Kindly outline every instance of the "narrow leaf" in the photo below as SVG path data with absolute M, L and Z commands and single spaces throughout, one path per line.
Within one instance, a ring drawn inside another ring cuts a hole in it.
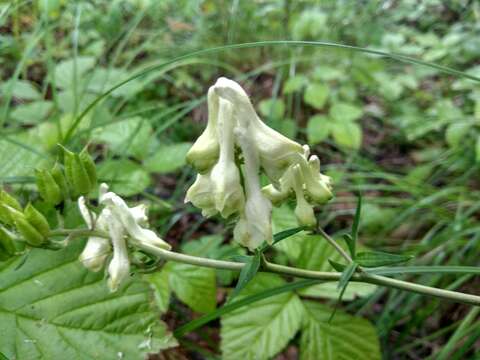
M 273 235 L 273 241 L 272 245 L 274 245 L 285 239 L 286 239 L 306 229 L 306 227 L 300 226 L 302 227 L 297 227 L 284 230 L 277 233 Z M 260 252 L 264 252 L 269 246 L 265 241 L 259 249 Z
M 351 256 L 354 260 L 356 253 L 355 255 L 356 249 L 356 242 L 353 237 L 349 234 L 344 234 L 343 237 L 346 243 L 350 253 Z
M 359 193 L 358 197 L 356 210 L 351 234 L 352 241 L 351 242 L 347 242 L 352 257 L 355 258 L 356 252 L 356 244 L 358 237 L 358 232 L 360 221 L 361 212 L 362 206 L 362 197 Z
M 343 272 L 346 268 L 346 265 L 339 263 L 330 259 L 328 259 L 328 261 L 333 268 L 337 271 L 339 272 Z
M 357 254 L 356 260 L 360 266 L 369 267 L 373 267 L 386 266 L 404 262 L 410 260 L 414 257 L 410 255 L 403 255 L 393 254 L 382 252 L 361 252 Z
M 238 282 L 233 292 L 232 292 L 228 301 L 229 302 L 236 296 L 240 293 L 240 292 L 249 282 L 257 273 L 260 267 L 261 257 L 261 251 L 257 251 L 254 256 L 250 258 L 248 262 L 246 262 L 240 273 Z
M 358 266 L 358 264 L 354 262 L 352 262 L 346 267 L 344 271 L 343 271 L 338 283 L 337 288 L 340 292 L 337 302 L 330 317 L 328 322 L 331 322 L 333 319 L 337 310 L 338 306 L 341 302 L 343 296 L 350 280 L 354 274 Z

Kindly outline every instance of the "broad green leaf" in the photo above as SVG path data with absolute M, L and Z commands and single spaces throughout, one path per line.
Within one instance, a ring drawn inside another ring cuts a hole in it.
M 349 315 L 341 311 L 337 312 L 334 319 L 329 323 L 328 322 L 332 309 L 322 304 L 311 301 L 303 301 L 305 313 L 300 342 L 300 360 L 315 360 L 319 359 L 332 360 L 381 360 L 381 355 L 379 342 L 375 327 L 367 320 Z
M 334 67 L 323 65 L 319 65 L 321 66 L 316 66 L 314 72 L 313 77 L 318 80 L 323 81 L 328 81 L 340 79 L 346 75 L 339 67 Z
M 68 89 L 73 88 L 74 81 L 75 77 L 75 69 L 76 73 L 77 89 L 79 83 L 85 80 L 84 76 L 88 70 L 89 70 L 93 67 L 95 63 L 95 59 L 92 57 L 78 57 L 75 63 L 74 59 L 70 59 L 60 62 L 55 68 L 55 85 L 60 88 L 64 89 Z
M 331 260 L 341 264 L 344 261 L 340 254 L 324 239 L 319 235 L 308 235 L 302 240 L 301 252 L 295 265 L 300 268 L 318 271 L 336 271 L 328 261 Z M 336 289 L 337 283 L 335 282 L 317 284 L 299 291 L 303 295 L 322 298 L 337 299 L 340 292 Z M 367 296 L 374 292 L 376 288 L 375 285 L 352 282 L 348 286 L 342 299 L 349 302 L 358 296 Z
M 177 144 L 164 145 L 158 148 L 155 154 L 145 160 L 145 165 L 148 170 L 152 172 L 167 173 L 172 172 L 185 165 L 186 162 L 185 159 L 186 154 L 191 147 L 191 143 L 175 143 Z
M 279 119 L 283 117 L 285 112 L 285 106 L 284 102 L 280 99 L 276 99 L 272 98 L 273 99 L 262 100 L 259 104 L 259 110 L 260 114 L 266 118 L 270 118 Z
M 253 303 L 247 307 L 242 307 L 223 316 L 221 322 L 221 351 L 224 359 L 232 359 L 255 360 L 270 359 L 284 348 L 300 328 L 303 308 L 300 300 L 297 295 L 292 292 L 284 293 Z M 284 280 L 274 274 L 258 274 L 238 296 L 238 300 L 265 290 L 269 288 L 278 287 L 285 284 Z
M 354 121 L 360 118 L 363 114 L 362 108 L 352 104 L 340 102 L 335 102 L 332 106 L 329 113 L 332 119 L 338 122 L 349 122 Z
M 204 313 L 209 312 L 214 310 L 216 305 L 216 288 L 215 269 L 200 267 L 188 264 L 170 262 L 164 268 L 168 271 L 169 283 L 170 287 L 179 299 L 186 304 L 196 312 Z
M 449 125 L 446 130 L 445 135 L 446 142 L 449 146 L 454 148 L 461 144 L 473 124 L 466 122 L 457 122 Z
M 13 97 L 24 100 L 41 100 L 41 93 L 37 89 L 31 82 L 24 80 L 16 80 L 14 84 L 12 89 L 11 89 Z M 11 80 L 1 86 L 2 94 L 7 89 L 9 89 Z
M 329 89 L 327 85 L 319 83 L 313 83 L 308 85 L 305 91 L 304 95 L 304 99 L 305 103 L 317 109 L 322 109 L 327 101 L 329 94 Z
M 298 223 L 296 219 L 293 211 L 286 203 L 281 206 L 273 209 L 272 216 L 272 230 L 274 234 L 283 231 L 298 227 Z M 302 231 L 283 240 L 274 246 L 275 248 L 285 253 L 290 261 L 294 261 L 300 254 L 302 241 L 306 233 Z
M 146 275 L 145 280 L 149 282 L 154 292 L 156 304 L 160 312 L 163 313 L 167 311 L 169 306 L 170 300 L 171 291 L 169 283 L 169 273 L 168 269 L 163 268 L 161 271 Z
M 299 91 L 308 83 L 308 79 L 303 75 L 296 75 L 294 76 L 289 78 L 285 83 L 283 87 L 283 92 L 284 94 L 288 94 Z
M 92 92 L 99 94 L 116 85 L 127 78 L 129 73 L 124 70 L 116 68 L 112 68 L 108 69 L 104 68 L 96 68 L 88 82 L 87 89 Z M 111 96 L 117 97 L 132 96 L 143 88 L 143 85 L 141 81 L 137 79 L 133 79 L 118 89 L 112 92 Z
M 165 325 L 158 319 L 158 312 L 151 307 L 149 286 L 137 278 L 127 283 L 116 293 L 109 293 L 103 272 L 93 273 L 84 268 L 78 260 L 79 254 L 83 247 L 84 241 L 76 240 L 67 248 L 60 251 L 32 250 L 23 266 L 17 268 L 22 258 L 17 258 L 7 263 L 0 263 L 0 322 L 2 329 L 0 340 L 0 349 L 9 359 L 91 359 L 96 358 L 117 360 L 120 354 L 127 359 L 144 359 L 147 353 L 157 352 L 161 349 L 175 346 L 175 342 L 171 335 L 167 333 Z
M 99 180 L 107 183 L 111 186 L 111 190 L 123 196 L 129 196 L 137 194 L 141 192 L 150 185 L 150 178 L 148 173 L 141 165 L 129 160 L 109 160 L 101 163 L 97 168 L 97 172 Z
M 392 254 L 388 253 L 375 251 L 376 252 L 359 252 L 356 257 L 356 261 L 357 261 L 359 265 L 366 267 L 374 267 L 387 266 L 404 262 L 411 260 L 414 256 L 408 255 Z
M 323 115 L 315 115 L 308 120 L 307 128 L 307 132 L 308 140 L 309 144 L 317 144 L 321 142 L 327 138 L 330 132 L 329 121 L 327 117 Z
M 113 123 L 98 129 L 93 134 L 93 140 L 96 141 L 108 144 L 112 151 L 120 155 L 125 153 L 133 156 L 139 159 L 143 159 L 147 154 L 149 150 L 149 145 L 152 135 L 152 129 L 148 121 L 139 117 L 134 117 L 132 118 Z
M 53 106 L 52 102 L 48 101 L 36 101 L 27 104 L 23 104 L 16 107 L 11 113 L 11 118 L 16 121 L 23 124 L 35 124 L 45 119 L 51 110 Z
M 352 149 L 356 150 L 360 149 L 362 141 L 362 130 L 360 126 L 356 123 L 352 122 L 345 122 L 335 122 L 330 124 L 330 129 L 332 133 L 334 139 L 337 144 L 341 147 L 348 149 Z

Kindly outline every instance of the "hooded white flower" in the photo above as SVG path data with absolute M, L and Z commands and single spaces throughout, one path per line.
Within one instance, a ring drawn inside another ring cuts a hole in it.
M 210 216 L 219 212 L 224 218 L 236 214 L 239 218 L 234 230 L 234 237 L 236 241 L 253 250 L 264 241 L 272 242 L 271 213 L 272 204 L 279 205 L 289 197 L 295 197 L 296 203 L 295 214 L 300 225 L 314 226 L 316 222 L 312 206 L 324 203 L 332 197 L 330 178 L 320 173 L 320 163 L 318 157 L 310 155 L 309 146 L 302 146 L 270 128 L 258 117 L 248 96 L 238 83 L 222 77 L 209 90 L 208 96 L 209 106 L 209 123 L 205 131 L 191 149 L 191 154 L 201 154 L 200 148 L 205 147 L 214 148 L 212 144 L 218 144 L 219 154 L 218 159 L 209 166 L 200 166 L 194 161 L 190 161 L 200 172 L 195 182 L 187 192 L 185 201 L 190 201 L 196 206 L 202 209 L 202 214 Z M 261 189 L 259 173 L 263 170 L 272 183 Z M 240 165 L 238 159 L 243 159 L 244 165 Z M 243 177 L 240 182 L 240 169 Z M 235 157 L 237 149 L 239 156 Z
M 127 241 L 131 241 L 133 245 L 140 244 L 146 244 L 168 250 L 172 248 L 152 231 L 143 227 L 147 225 L 148 219 L 146 212 L 146 206 L 142 204 L 135 207 L 129 208 L 123 199 L 114 193 L 109 191 L 107 184 L 101 184 L 99 192 L 99 203 L 105 205 L 98 218 L 87 208 L 84 197 L 80 197 L 78 201 L 79 210 L 89 229 L 103 231 L 108 233 L 109 239 L 94 236 L 90 237 L 85 248 L 80 256 L 80 260 L 84 266 L 93 271 L 98 271 L 103 268 L 107 258 L 110 254 L 113 244 L 113 256 L 108 267 L 109 279 L 108 285 L 111 291 L 116 291 L 122 281 L 128 277 L 130 269 Z

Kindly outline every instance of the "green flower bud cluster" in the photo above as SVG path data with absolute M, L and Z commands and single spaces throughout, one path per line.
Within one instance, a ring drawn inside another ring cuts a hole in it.
M 223 217 L 238 216 L 239 220 L 234 230 L 234 238 L 241 244 L 253 250 L 264 241 L 271 243 L 272 239 L 271 220 L 272 205 L 278 205 L 292 197 L 296 199 L 295 214 L 300 225 L 313 227 L 316 223 L 313 206 L 325 203 L 332 197 L 330 178 L 320 173 L 320 163 L 317 156 L 311 156 L 308 146 L 302 146 L 270 128 L 258 117 L 248 96 L 238 83 L 225 78 L 220 78 L 208 91 L 208 125 L 187 154 L 187 160 L 199 173 L 194 183 L 187 192 L 185 200 L 202 209 L 202 214 L 208 217 L 218 213 Z M 261 189 L 260 184 L 260 174 L 262 170 L 272 183 Z
M 77 199 L 79 196 L 86 195 L 96 186 L 97 178 L 95 165 L 93 160 L 85 149 L 78 153 L 74 153 L 62 147 L 64 159 L 63 171 L 61 165 L 57 162 L 51 170 L 41 169 L 36 169 L 36 183 L 40 195 L 46 203 L 54 206 L 58 205 L 68 199 Z
M 18 201 L 12 196 L 4 190 L 0 190 L 0 221 L 3 225 L 0 225 L 0 259 L 13 255 L 17 250 L 17 241 L 22 241 L 33 247 L 38 247 L 42 246 L 47 242 L 50 231 L 50 227 L 44 215 L 40 212 L 30 203 L 23 209 Z M 15 230 L 16 234 L 11 231 Z

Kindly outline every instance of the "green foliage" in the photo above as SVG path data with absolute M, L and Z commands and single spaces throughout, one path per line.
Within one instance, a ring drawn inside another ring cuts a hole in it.
M 361 359 L 370 360 L 381 359 L 380 348 L 375 328 L 372 324 L 361 318 L 351 316 L 343 312 L 338 311 L 332 321 L 328 322 L 331 313 L 331 309 L 322 304 L 311 301 L 304 301 L 304 319 L 302 327 L 302 335 L 300 341 L 300 357 L 302 360 L 325 359 Z
M 262 359 L 269 359 L 285 347 L 288 342 L 300 328 L 303 309 L 300 299 L 293 293 L 286 293 L 259 301 L 246 308 L 240 308 L 222 317 L 221 344 L 222 353 L 225 358 Z M 253 294 L 270 287 L 280 286 L 285 283 L 279 276 L 268 274 L 260 274 L 251 282 L 247 286 L 237 299 Z
M 148 287 L 138 279 L 129 283 L 117 293 L 110 294 L 103 279 L 103 274 L 90 272 L 77 261 L 83 242 L 79 241 L 64 250 L 53 252 L 38 250 L 31 251 L 25 263 L 19 267 L 22 259 L 18 257 L 0 264 L 0 317 L 4 334 L 0 339 L 0 348 L 7 358 L 31 359 L 42 358 L 67 358 L 101 357 L 105 359 L 117 359 L 120 352 L 125 358 L 142 359 L 144 354 L 175 346 L 175 341 L 167 331 L 165 325 L 157 319 L 156 311 L 151 308 Z

